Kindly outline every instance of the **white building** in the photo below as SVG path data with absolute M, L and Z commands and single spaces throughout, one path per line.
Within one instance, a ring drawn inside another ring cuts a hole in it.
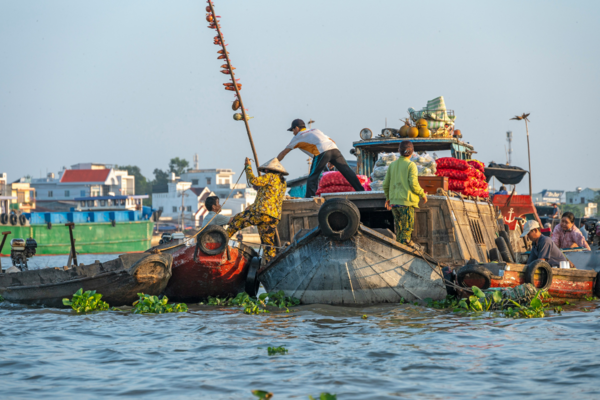
M 70 169 L 63 168 L 56 177 L 54 173 L 49 173 L 46 178 L 31 178 L 31 185 L 36 191 L 36 199 L 39 206 L 50 209 L 55 208 L 56 203 L 71 204 L 75 198 L 105 196 L 113 195 L 120 196 L 135 195 L 135 177 L 128 175 L 127 171 L 114 170 L 111 165 L 94 163 L 81 163 L 72 165 Z
M 558 204 L 563 203 L 563 199 L 564 191 L 562 190 L 543 190 L 542 192 L 533 194 L 532 197 L 534 204 L 539 205 L 544 205 L 556 203 Z
M 594 201 L 595 198 L 600 195 L 600 188 L 589 188 L 583 189 L 580 187 L 573 192 L 566 192 L 566 204 L 586 204 Z
M 234 215 L 245 210 L 247 206 L 254 202 L 257 191 L 242 184 L 233 185 L 232 178 L 235 173 L 229 169 L 198 169 L 189 171 L 178 177 L 172 174 L 167 186 L 161 189 L 154 187 L 152 197 L 152 208 L 162 211 L 161 220 L 181 224 L 181 208 L 183 199 L 184 222 L 188 225 L 200 226 L 203 218 L 208 212 L 204 207 L 204 202 L 208 196 L 218 196 L 223 207 L 221 215 Z M 228 195 L 229 199 L 225 202 Z

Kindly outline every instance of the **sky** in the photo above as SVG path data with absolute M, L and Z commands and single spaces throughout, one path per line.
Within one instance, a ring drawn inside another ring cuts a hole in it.
M 484 162 L 506 162 L 506 131 L 513 131 L 513 164 L 527 169 L 527 145 L 524 122 L 508 120 L 518 114 L 529 112 L 533 191 L 600 187 L 599 163 L 600 141 L 596 118 L 600 110 L 600 48 L 597 29 L 600 13 L 599 1 L 368 1 L 214 0 L 230 55 L 242 88 L 241 95 L 251 118 L 250 125 L 261 164 L 276 156 L 293 137 L 286 130 L 294 118 L 313 119 L 316 127 L 335 140 L 346 158 L 355 159 L 348 152 L 365 126 L 377 133 L 386 126 L 399 128 L 409 106 L 419 110 L 430 100 L 443 95 L 448 108 L 456 112 L 456 127 L 478 152 L 474 157 Z M 204 1 L 0 1 L 0 169 L 11 181 L 28 174 L 36 178 L 83 161 L 138 166 L 149 179 L 155 168 L 165 169 L 173 156 L 191 160 L 197 152 L 200 168 L 230 168 L 238 174 L 251 151 L 243 123 L 232 119 L 233 92 L 223 90 L 228 77 L 220 73 L 219 47 L 213 45 L 214 30 L 206 28 Z M 307 173 L 307 156 L 296 149 L 282 162 L 292 178 Z M 529 187 L 525 178 L 516 190 L 526 194 Z

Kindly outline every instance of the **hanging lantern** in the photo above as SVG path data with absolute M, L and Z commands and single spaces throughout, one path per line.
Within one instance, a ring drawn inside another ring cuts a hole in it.
M 239 109 L 240 108 L 240 104 L 239 100 L 236 99 L 232 104 L 232 108 L 234 111 Z
M 206 9 L 207 12 L 212 12 L 211 9 L 211 7 L 209 6 L 207 6 Z
M 211 22 L 213 22 L 214 18 L 213 16 L 209 14 L 209 15 L 206 16 L 206 20 L 210 23 Z

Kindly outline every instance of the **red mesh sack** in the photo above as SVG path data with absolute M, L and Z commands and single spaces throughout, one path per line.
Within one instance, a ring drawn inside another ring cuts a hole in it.
M 457 159 L 452 157 L 445 157 L 436 159 L 437 169 L 450 169 L 462 171 L 469 169 L 469 164 L 464 160 Z
M 467 162 L 469 165 L 483 173 L 484 171 L 484 164 L 481 162 L 477 160 L 468 160 Z
M 469 177 L 470 176 L 466 173 L 468 172 L 458 170 L 450 169 L 437 169 L 436 174 L 437 176 L 441 176 L 450 178 L 450 179 L 466 181 Z
M 317 196 L 323 193 L 330 193 L 349 192 L 353 192 L 355 191 L 353 187 L 349 185 L 331 185 L 329 186 L 321 188 L 320 186 L 316 193 Z
M 449 190 L 454 191 L 462 192 L 464 190 L 469 187 L 470 180 L 463 180 L 449 179 L 448 188 Z
M 487 189 L 488 187 L 488 185 L 486 181 L 484 181 L 477 179 L 473 177 L 471 177 L 468 179 L 469 185 L 469 187 L 480 189 Z
M 349 183 L 343 176 L 339 171 L 329 171 L 324 173 L 320 180 L 319 184 L 319 188 L 323 187 L 334 186 L 338 186 L 349 185 Z M 370 178 L 364 175 L 357 175 L 358 178 L 363 188 L 365 184 L 370 182 Z

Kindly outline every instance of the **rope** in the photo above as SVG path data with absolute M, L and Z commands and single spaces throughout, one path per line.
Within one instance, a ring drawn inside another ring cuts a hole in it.
M 461 224 L 460 223 L 457 218 L 450 198 L 446 192 L 446 197 L 448 200 L 449 206 L 453 215 L 462 237 L 466 247 L 469 254 L 469 258 L 473 258 L 465 236 L 462 230 Z M 459 245 L 460 247 L 460 242 Z

